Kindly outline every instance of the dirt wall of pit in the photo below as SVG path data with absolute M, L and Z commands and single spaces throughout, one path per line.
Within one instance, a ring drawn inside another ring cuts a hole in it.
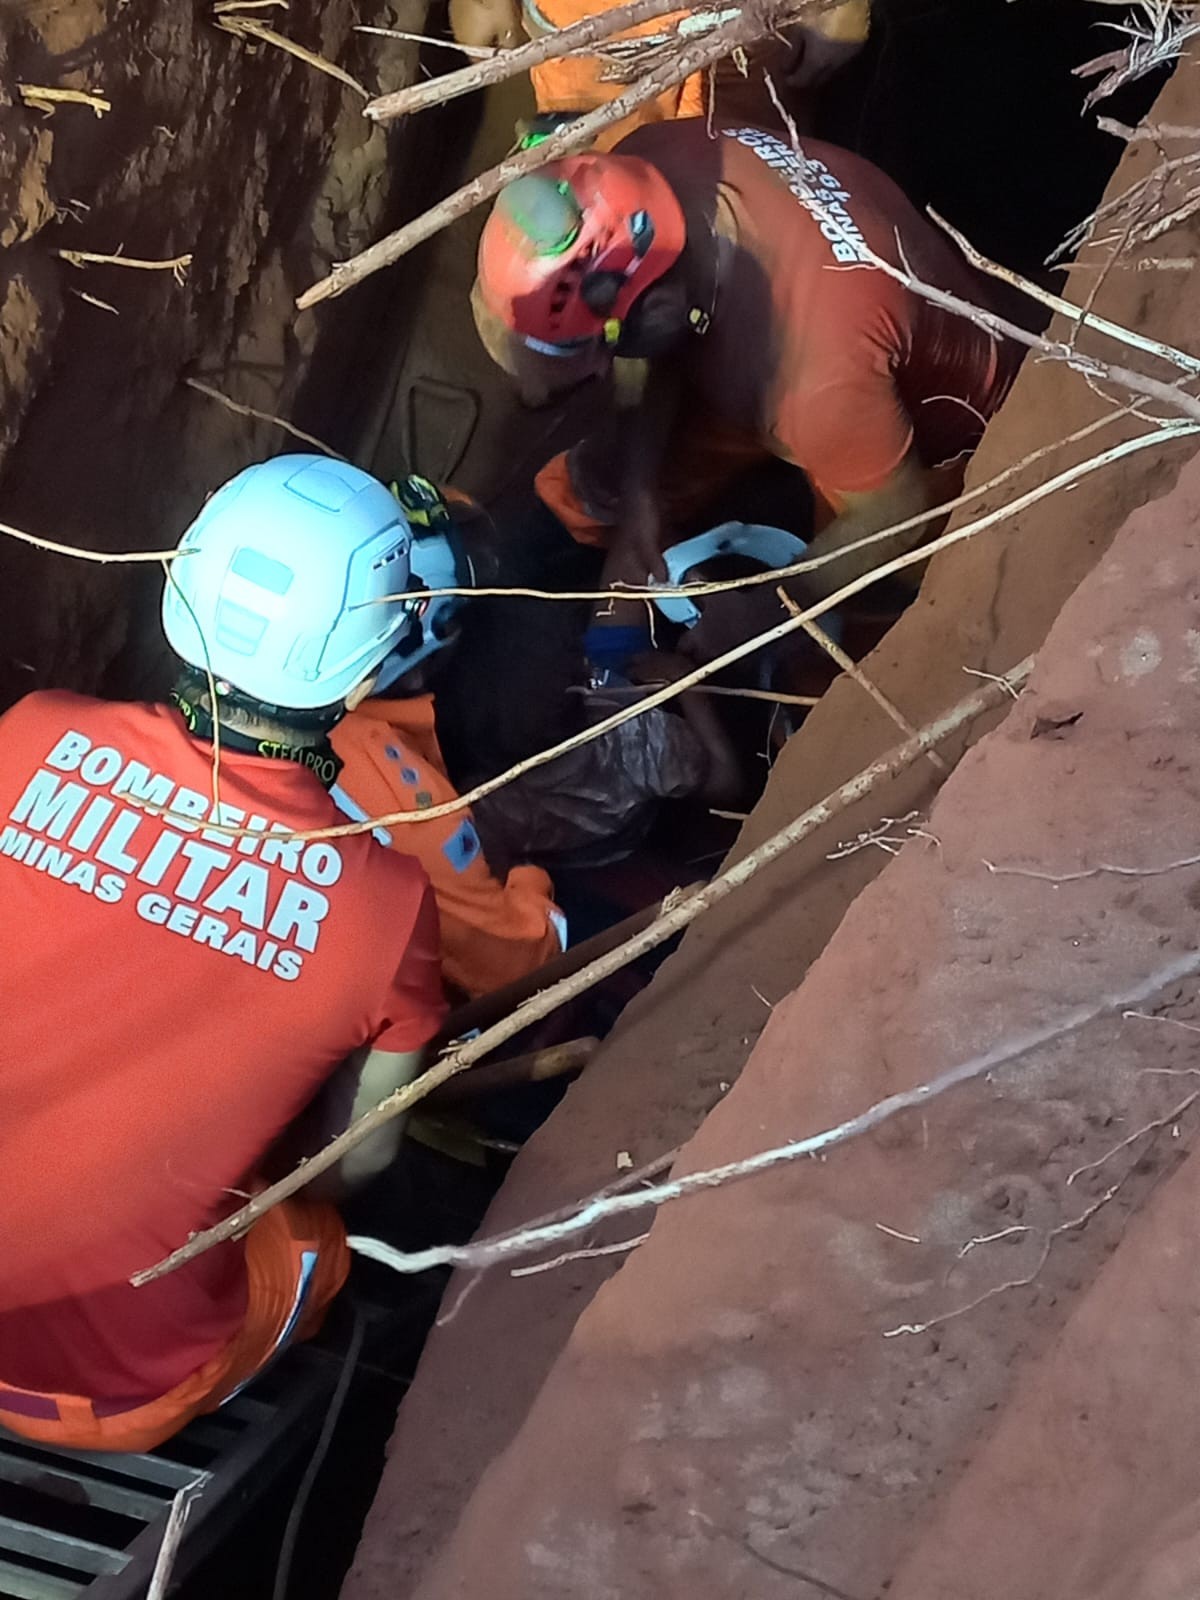
M 1194 1559 L 1200 1424 L 1187 1402 L 1200 1371 L 1194 1337 L 1200 1282 L 1191 1242 L 1195 1176 L 1200 867 L 1194 832 L 1200 808 L 1200 460 L 1190 461 L 1170 495 L 1136 513 L 1053 625 L 1029 687 L 1001 724 L 961 761 L 914 838 L 855 902 L 799 989 L 777 1005 L 741 1077 L 680 1156 L 674 1176 L 743 1159 L 793 1135 L 838 1127 L 894 1094 L 929 1087 L 915 1105 L 823 1155 L 662 1209 L 644 1242 L 581 1317 L 510 1448 L 486 1473 L 443 1553 L 414 1592 L 426 1600 L 482 1594 L 508 1600 L 792 1595 L 806 1574 L 846 1595 L 971 1600 L 1179 1594 L 1162 1531 Z
M 820 1242 L 821 1198 L 776 1241 L 775 1233 L 799 1203 L 786 1185 L 764 1200 L 753 1221 L 690 1205 L 670 1225 L 670 1252 L 642 1255 L 663 1269 L 673 1300 L 635 1258 L 555 1367 L 581 1315 L 616 1268 L 611 1257 L 516 1281 L 501 1273 L 455 1277 L 398 1424 L 383 1482 L 343 1595 L 352 1600 L 407 1594 L 511 1593 L 671 1594 L 680 1580 L 663 1550 L 686 1551 L 684 1593 L 768 1593 L 772 1574 L 735 1547 L 748 1526 L 737 1469 L 725 1503 L 701 1460 L 724 1364 L 738 1362 L 777 1321 L 800 1374 L 834 1407 L 817 1428 L 802 1425 L 814 1407 L 773 1376 L 723 1390 L 766 1432 L 758 1471 L 766 1495 L 782 1468 L 768 1412 L 789 1416 L 798 1430 L 786 1474 L 796 1504 L 751 1517 L 760 1533 L 778 1517 L 768 1550 L 821 1500 L 863 1510 L 850 1481 L 903 1487 L 920 1450 L 870 1448 L 855 1467 L 825 1455 L 843 1379 L 852 1393 L 855 1373 L 829 1342 L 805 1344 L 807 1253 Z M 560 1108 L 520 1155 L 483 1231 L 508 1227 L 610 1181 L 620 1151 L 640 1164 L 690 1139 L 714 1107 L 723 1106 L 702 1154 L 761 1144 L 771 1131 L 814 1127 L 839 1104 L 866 1102 L 892 1064 L 891 1028 L 880 1025 L 848 1058 L 836 1039 L 810 1050 L 789 1001 L 789 1034 L 782 1036 L 780 1002 L 798 986 L 855 900 L 889 859 L 873 848 L 830 862 L 828 852 L 886 816 L 926 815 L 936 776 L 920 767 L 813 837 L 695 926 Z M 1000 672 L 1042 644 L 1054 619 L 1133 510 L 1168 493 L 1193 446 L 1186 440 L 1146 450 L 1099 471 L 934 560 L 918 600 L 864 665 L 914 723 L 960 699 L 973 671 Z M 1063 366 L 1029 362 L 972 467 L 973 486 L 1016 468 L 1011 481 L 978 497 L 974 515 L 1145 429 Z M 744 852 L 894 744 L 896 730 L 854 684 L 841 679 L 784 751 L 736 850 Z M 1190 349 L 1200 307 L 1195 274 L 1138 268 L 1133 259 L 1097 281 L 1095 269 L 1074 271 L 1066 293 L 1116 321 Z M 926 919 L 902 920 L 892 937 L 912 970 L 901 973 L 886 940 L 873 940 L 880 980 L 859 965 L 861 982 L 915 982 L 923 941 L 948 938 L 933 889 Z M 1159 99 L 1153 121 L 1194 125 L 1200 93 L 1190 60 Z M 769 1019 L 772 1040 L 760 1081 L 731 1126 L 722 1103 Z M 932 1470 L 957 1476 L 968 1436 L 976 1449 L 981 1422 L 956 1413 L 950 1454 L 931 1451 Z M 1132 145 L 1113 179 L 1109 198 L 1145 175 L 1159 157 L 1148 145 Z M 737 1569 L 722 1567 L 729 1587 L 704 1587 L 692 1556 L 724 1548 Z M 1146 253 L 1187 259 L 1200 249 L 1200 228 L 1187 224 Z M 902 1391 L 883 1384 L 879 1427 L 904 1435 Z M 878 1266 L 881 1239 L 837 1225 L 835 1236 Z M 925 1342 L 912 1382 L 949 1384 Z M 729 1257 L 715 1276 L 709 1229 L 746 1263 L 744 1279 Z M 995 799 L 978 786 L 970 791 L 983 825 L 998 824 Z M 1008 1395 L 1011 1380 L 1001 1355 L 981 1393 Z M 690 1545 L 666 1506 L 697 1509 Z M 578 1449 L 579 1473 L 551 1441 L 557 1428 Z M 659 1424 L 649 1423 L 650 1389 L 666 1384 Z M 1054 443 L 1105 417 L 1095 436 L 1074 444 Z M 1079 348 L 1112 355 L 1112 345 L 1085 331 Z M 861 1595 L 895 1553 L 892 1545 L 870 1566 Z M 1022 957 L 1011 941 L 990 956 L 1006 965 Z M 592 1559 L 595 1586 L 572 1589 Z M 649 1295 L 647 1321 L 625 1296 Z M 779 1306 L 762 1258 L 773 1270 L 786 1306 Z M 548 1477 L 535 1459 L 542 1448 L 555 1469 Z M 596 1476 L 595 1496 L 579 1485 L 585 1471 Z M 689 1498 L 689 1484 L 704 1479 L 705 1496 Z M 911 1267 L 888 1258 L 892 1276 Z
M 435 123 L 389 138 L 361 115 L 362 100 L 353 90 L 273 47 L 246 44 L 215 27 L 211 6 L 156 0 L 23 0 L 0 10 L 0 518 L 39 535 L 104 551 L 169 547 L 221 479 L 283 443 L 279 430 L 231 414 L 182 385 L 190 374 L 268 412 L 288 415 L 346 448 L 364 385 L 361 353 L 352 367 L 328 353 L 363 351 L 363 331 L 388 315 L 390 286 L 297 319 L 293 297 L 338 260 L 379 235 L 396 212 L 417 210 L 432 186 L 452 187 L 459 153 Z M 87 565 L 0 542 L 0 705 L 42 684 L 132 693 L 157 688 L 156 569 Z M 357 22 L 419 30 L 426 0 L 293 0 L 286 12 L 258 13 L 297 42 L 341 64 L 374 89 L 408 84 L 417 72 L 414 44 L 354 33 Z M 55 253 L 66 248 L 156 259 L 192 255 L 185 275 L 100 265 L 75 268 Z M 112 106 L 102 117 L 83 105 L 61 105 L 49 116 L 25 104 L 19 84 L 96 91 Z

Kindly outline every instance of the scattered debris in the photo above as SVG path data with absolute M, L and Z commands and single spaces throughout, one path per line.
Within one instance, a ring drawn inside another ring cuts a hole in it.
M 1074 75 L 1081 78 L 1103 76 L 1084 101 L 1085 111 L 1120 88 L 1180 59 L 1188 39 L 1200 34 L 1200 4 L 1179 4 L 1177 0 L 1137 0 L 1143 17 L 1139 24 L 1132 12 L 1126 22 L 1097 24 L 1126 35 L 1130 41 L 1127 45 L 1099 56 L 1075 68 Z M 1102 0 L 1102 3 L 1125 3 L 1125 0 Z
M 85 291 L 72 288 L 68 291 L 76 297 L 89 304 L 104 310 L 114 315 L 120 314 L 117 308 L 110 303 Z
M 47 116 L 52 115 L 59 104 L 77 104 L 89 107 L 99 119 L 112 109 L 112 104 L 106 97 L 95 91 L 51 87 L 21 83 L 17 87 L 22 99 L 29 108 L 38 111 Z
M 274 46 L 349 87 L 366 101 L 371 101 L 371 93 L 349 73 L 323 56 L 310 50 L 258 20 L 229 12 L 221 12 L 218 7 L 214 12 L 216 26 L 236 36 Z
M 63 248 L 57 248 L 54 253 L 73 266 L 80 268 L 90 264 L 107 264 L 142 270 L 171 271 L 177 283 L 183 284 L 188 268 L 194 259 L 191 253 L 167 259 L 156 260 L 127 257 L 119 251 L 115 253 L 103 253 Z

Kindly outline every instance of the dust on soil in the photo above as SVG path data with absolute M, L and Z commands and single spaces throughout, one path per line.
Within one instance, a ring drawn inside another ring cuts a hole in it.
M 888 860 L 873 848 L 830 862 L 826 853 L 880 820 L 928 808 L 931 779 L 919 766 L 815 835 L 694 927 L 647 992 L 633 1003 L 594 1064 L 519 1157 L 485 1224 L 485 1232 L 510 1227 L 610 1181 L 619 1150 L 641 1163 L 690 1138 L 738 1075 L 774 1007 L 799 984 L 856 897 Z M 453 1279 L 414 1385 L 401 1410 L 384 1479 L 344 1592 L 348 1600 L 414 1592 L 446 1548 L 481 1476 L 513 1440 L 585 1307 L 619 1264 L 611 1257 L 516 1281 L 500 1273 Z M 873 678 L 918 725 L 961 697 L 971 683 L 963 668 L 1000 672 L 1039 645 L 1067 597 L 1092 568 L 1131 510 L 1167 492 L 1192 446 L 1186 441 L 1129 458 L 934 561 L 918 600 L 865 663 Z M 746 851 L 895 744 L 894 728 L 852 684 L 840 680 L 784 751 L 734 853 Z M 1062 366 L 1029 363 L 973 466 L 971 482 L 979 483 L 1111 409 Z M 1200 306 L 1195 274 L 1122 270 L 1106 276 L 1095 309 L 1118 322 L 1190 349 Z M 1065 446 L 1006 490 L 1009 495 L 1142 428 L 1134 419 L 1115 420 L 1094 443 Z M 1194 76 L 1183 70 L 1169 84 L 1151 114 L 1155 121 L 1193 126 L 1200 118 Z M 1131 146 L 1109 187 L 1110 196 L 1146 174 L 1159 157 L 1146 144 Z M 1200 251 L 1200 228 L 1190 225 L 1172 234 L 1157 254 L 1189 257 Z M 1075 273 L 1063 293 L 1084 302 L 1095 287 L 1095 273 Z M 585 1412 L 598 1429 L 609 1397 Z M 576 1434 L 584 1400 L 572 1392 Z M 999 502 L 997 495 L 982 497 L 978 511 Z M 625 1514 L 614 1513 L 613 1538 Z
M 1089 1594 L 1120 1557 L 1133 1593 L 1175 1594 L 1154 1541 L 1161 1522 L 1188 1518 L 1198 1487 L 1200 1422 L 1180 1416 L 1181 1445 L 1155 1461 L 1135 1393 L 1160 1423 L 1171 1401 L 1159 1385 L 1182 1373 L 1189 1394 L 1200 1358 L 1178 1352 L 1165 1372 L 1144 1366 L 1146 1350 L 1188 1345 L 1199 1290 L 1187 1240 L 1197 1126 L 1195 1078 L 1200 877 L 1192 837 L 1200 799 L 1200 733 L 1193 710 L 1200 673 L 1200 461 L 1191 461 L 1171 495 L 1137 513 L 1051 629 L 1030 687 L 999 729 L 964 758 L 915 838 L 853 905 L 801 988 L 777 1004 L 739 1082 L 708 1117 L 674 1168 L 677 1174 L 743 1158 L 786 1136 L 826 1127 L 966 1062 L 991 1069 L 828 1155 L 659 1211 L 650 1236 L 582 1315 L 511 1446 L 486 1473 L 446 1547 L 413 1592 L 426 1600 L 486 1592 L 495 1598 L 792 1595 L 803 1572 L 862 1598 L 890 1593 L 973 1600 Z M 1099 1463 L 1107 1505 L 1141 1503 L 1135 1525 L 1096 1513 L 1085 1468 L 1063 1474 L 1072 1452 Z M 1055 1347 L 1105 1356 L 1089 1382 Z M 1041 1453 L 1017 1421 L 1039 1414 Z

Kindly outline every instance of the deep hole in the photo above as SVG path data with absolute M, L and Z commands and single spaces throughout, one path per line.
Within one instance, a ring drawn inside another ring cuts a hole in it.
M 1067 0 L 879 0 L 873 41 L 858 62 L 830 87 L 819 131 L 823 137 L 860 149 L 891 173 L 919 204 L 933 204 L 987 253 L 1032 276 L 1069 227 L 1091 211 L 1124 148 L 1081 113 L 1085 88 L 1070 69 L 1109 46 L 1112 36 L 1094 24 L 1115 19 L 1110 9 Z M 291 1600 L 327 1600 L 351 1558 L 380 1469 L 397 1402 L 416 1365 L 444 1285 L 441 1273 L 410 1282 L 360 1262 L 353 1287 L 369 1306 L 370 1325 L 362 1367 L 303 1525 L 292 1576 Z M 424 250 L 365 290 L 340 324 L 340 340 L 326 345 L 301 398 L 296 421 L 353 454 L 396 373 L 396 350 L 406 344 L 431 252 Z M 416 1147 L 401 1171 L 363 1198 L 357 1225 L 411 1248 L 470 1236 L 503 1175 L 506 1162 L 496 1155 L 475 1169 Z M 192 1600 L 216 1594 L 258 1600 L 268 1592 L 278 1545 L 301 1466 L 296 1466 L 234 1539 L 222 1546 L 180 1592 Z M 396 157 L 416 173 L 439 170 L 443 189 L 452 187 L 448 149 L 465 152 L 481 108 L 462 101 L 446 112 L 416 120 L 397 138 Z M 133 587 L 142 614 L 105 685 L 115 693 L 142 692 L 156 664 L 154 574 Z M 6 486 L 6 514 L 37 526 L 53 526 L 56 503 L 42 459 Z M 1142 115 L 1164 80 L 1161 73 L 1103 104 L 1102 112 L 1132 122 Z M 98 465 L 97 493 L 118 501 L 127 487 L 119 467 Z M 99 1539 L 124 1520 L 80 1509 L 78 1531 Z M 332 1320 L 324 1342 L 334 1351 L 344 1347 L 348 1324 L 344 1306 Z M 434 196 L 414 185 L 403 210 L 413 215 Z M 3 689 L 10 699 L 27 684 L 5 664 Z M 80 410 L 80 433 L 89 441 L 102 437 Z M 523 1108 L 516 1120 L 526 1126 L 546 1107 Z M 379 451 L 398 461 L 399 443 L 384 438 Z M 86 647 L 82 646 L 76 677 L 86 679 Z M 209 1465 L 209 1452 L 199 1451 L 196 1465 Z M 448 751 L 464 767 L 469 756 Z M 30 480 L 43 474 L 35 495 Z

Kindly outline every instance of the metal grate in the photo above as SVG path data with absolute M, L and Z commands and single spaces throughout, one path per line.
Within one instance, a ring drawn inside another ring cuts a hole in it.
M 212 1416 L 199 1419 L 158 1450 L 145 1455 L 60 1450 L 28 1442 L 0 1428 L 0 1598 L 12 1600 L 137 1600 L 145 1594 L 174 1498 L 180 1489 L 198 1483 L 174 1570 L 175 1581 L 182 1579 L 289 1465 L 319 1423 L 339 1365 L 335 1356 L 300 1348 Z

